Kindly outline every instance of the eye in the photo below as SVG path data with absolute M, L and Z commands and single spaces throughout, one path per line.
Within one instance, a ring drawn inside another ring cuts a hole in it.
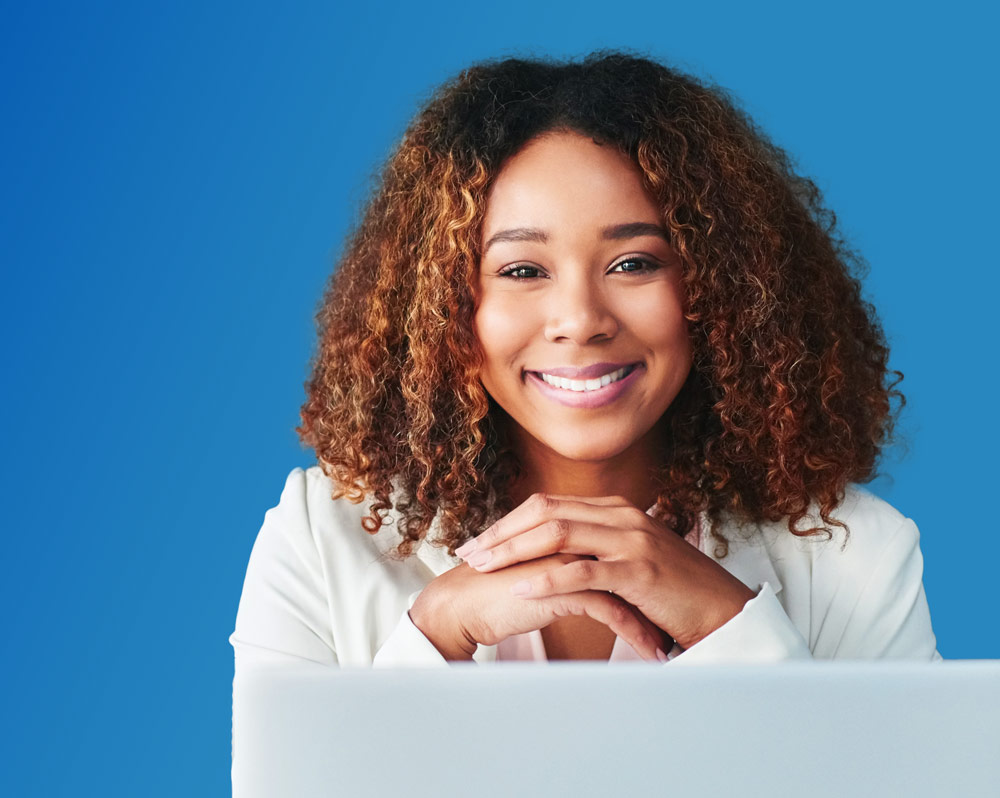
M 538 267 L 527 264 L 515 264 L 504 268 L 499 272 L 499 276 L 519 280 L 527 280 L 537 278 L 544 276 L 543 272 Z
M 656 270 L 660 268 L 660 264 L 646 258 L 635 256 L 631 256 L 623 259 L 614 264 L 607 273 L 648 273 Z

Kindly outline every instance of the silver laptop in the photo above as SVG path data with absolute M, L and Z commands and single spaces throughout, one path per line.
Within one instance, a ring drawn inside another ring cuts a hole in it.
M 234 687 L 233 789 L 235 798 L 302 796 L 683 796 L 911 796 L 1000 796 L 1000 660 L 932 663 L 806 663 L 754 666 L 657 667 L 641 663 L 610 666 L 594 663 L 466 665 L 424 670 L 336 670 L 317 665 L 263 667 L 241 675 Z

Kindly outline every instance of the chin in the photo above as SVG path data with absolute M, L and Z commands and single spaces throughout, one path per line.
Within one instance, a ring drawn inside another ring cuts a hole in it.
M 577 440 L 571 441 L 540 441 L 547 447 L 565 459 L 580 462 L 600 462 L 609 460 L 623 453 L 629 446 L 618 441 L 612 442 L 603 442 L 591 440 Z

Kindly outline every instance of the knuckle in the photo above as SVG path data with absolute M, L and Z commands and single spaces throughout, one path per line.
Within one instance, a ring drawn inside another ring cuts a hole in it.
M 635 578 L 637 582 L 648 585 L 656 581 L 657 570 L 651 562 L 644 560 L 636 564 L 635 569 Z
M 624 604 L 613 599 L 613 605 L 611 611 L 612 617 L 615 622 L 620 625 L 624 623 L 629 617 L 630 613 Z
M 635 531 L 629 536 L 628 543 L 629 548 L 633 553 L 640 558 L 648 559 L 653 554 L 655 542 L 650 535 L 643 531 Z
M 557 549 L 561 549 L 566 543 L 569 535 L 570 527 L 569 522 L 565 519 L 559 518 L 546 523 L 547 532 L 550 542 Z
M 533 509 L 538 512 L 544 513 L 551 509 L 554 500 L 548 495 L 544 493 L 535 493 L 530 497 L 529 501 Z
M 649 516 L 643 511 L 633 506 L 630 506 L 624 510 L 626 519 L 630 525 L 639 528 L 644 527 L 649 518 Z
M 578 614 L 576 603 L 570 599 L 565 597 L 558 597 L 553 603 L 553 612 L 557 615 L 561 617 Z
M 551 592 L 555 587 L 555 582 L 551 571 L 545 571 L 538 579 L 538 584 L 541 590 L 546 593 Z
M 481 621 L 470 625 L 468 631 L 471 638 L 484 645 L 494 645 L 500 641 L 501 636 L 497 628 L 498 624 L 488 621 Z
M 596 576 L 595 561 L 591 560 L 579 560 L 571 565 L 575 572 L 574 576 L 583 581 L 590 581 Z
M 642 550 L 651 549 L 654 541 L 653 536 L 645 529 L 633 529 L 630 534 L 631 540 L 634 546 Z

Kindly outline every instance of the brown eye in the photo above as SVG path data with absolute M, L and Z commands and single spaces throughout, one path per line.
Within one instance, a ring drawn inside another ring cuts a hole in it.
M 645 258 L 631 257 L 622 260 L 613 265 L 608 273 L 644 273 L 653 271 L 660 268 L 659 264 Z
M 505 268 L 499 273 L 501 277 L 507 277 L 520 280 L 536 278 L 542 276 L 541 270 L 536 267 L 524 264 L 519 264 Z

